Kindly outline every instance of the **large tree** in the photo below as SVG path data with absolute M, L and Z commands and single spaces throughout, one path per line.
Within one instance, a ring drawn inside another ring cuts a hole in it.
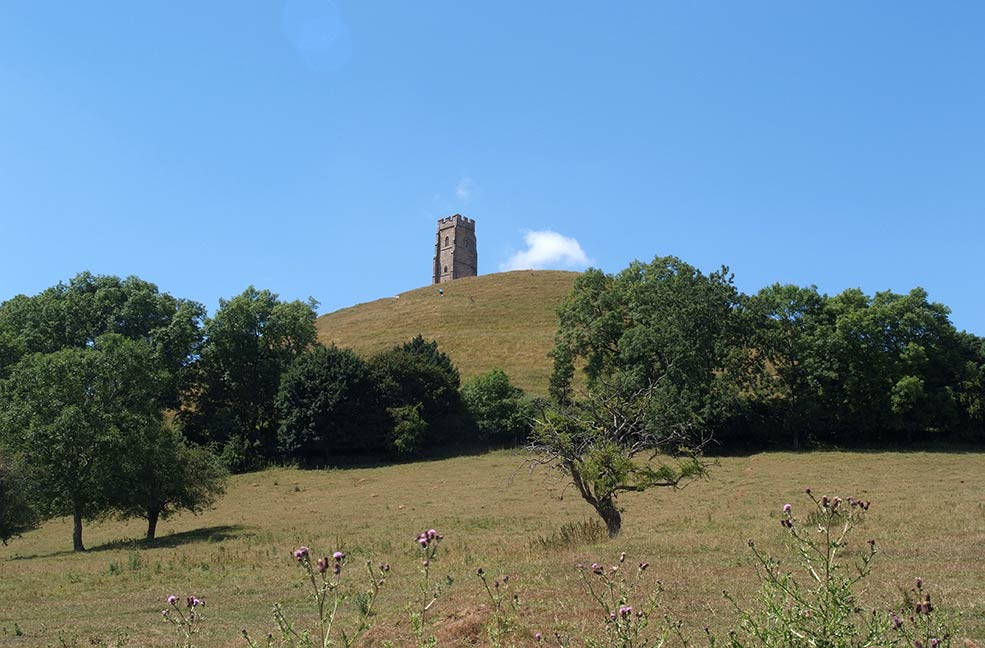
M 71 515 L 73 519 L 73 548 L 83 552 L 83 520 L 106 514 L 112 506 L 106 490 L 112 485 L 109 478 L 131 450 L 130 442 L 158 419 L 161 372 L 155 371 L 154 352 L 146 342 L 129 340 L 117 334 L 107 334 L 95 339 L 92 346 L 29 355 L 21 360 L 3 383 L 0 410 L 0 438 L 22 458 L 31 473 L 34 486 L 38 491 L 36 499 L 44 514 Z
M 704 473 L 705 467 L 695 453 L 703 446 L 708 432 L 732 413 L 754 357 L 748 350 L 744 320 L 740 315 L 739 297 L 726 267 L 707 275 L 675 257 L 658 257 L 649 263 L 635 262 L 615 276 L 591 268 L 578 278 L 572 291 L 559 308 L 551 391 L 557 407 L 540 419 L 533 438 L 538 461 L 555 466 L 569 476 L 581 496 L 593 506 L 606 523 L 610 536 L 618 535 L 622 523 L 618 494 L 661 486 L 673 487 Z M 581 365 L 586 377 L 586 391 L 578 396 L 571 387 L 575 371 Z M 637 456 L 650 452 L 651 461 L 640 461 Z
M 312 300 L 283 302 L 276 293 L 251 287 L 230 300 L 220 300 L 220 306 L 214 317 L 207 320 L 204 329 L 206 339 L 202 347 L 196 386 L 189 405 L 182 413 L 187 433 L 197 441 L 223 446 L 230 467 L 235 470 L 251 469 L 276 456 L 278 419 L 275 398 L 282 375 L 292 362 L 316 342 L 317 334 L 315 326 L 317 301 Z
M 577 278 L 572 292 L 558 309 L 559 323 L 552 352 L 555 364 L 550 392 L 560 403 L 570 399 L 575 368 L 583 367 L 589 391 L 601 383 L 627 394 L 649 389 L 650 415 L 654 422 L 662 421 L 669 427 L 686 424 L 692 427 L 707 427 L 715 420 L 728 415 L 740 392 L 750 361 L 743 318 L 739 317 L 739 297 L 727 267 L 706 275 L 676 257 L 657 257 L 650 263 L 635 261 L 615 276 L 591 268 Z
M 162 293 L 154 284 L 133 276 L 125 278 L 82 272 L 66 283 L 60 283 L 33 296 L 18 295 L 0 305 L 0 378 L 8 375 L 18 361 L 29 354 L 54 352 L 69 348 L 86 348 L 92 346 L 98 337 L 108 333 L 118 334 L 128 339 L 146 341 L 151 351 L 150 359 L 164 372 L 158 386 L 161 406 L 176 407 L 201 341 L 201 326 L 205 311 L 201 304 Z

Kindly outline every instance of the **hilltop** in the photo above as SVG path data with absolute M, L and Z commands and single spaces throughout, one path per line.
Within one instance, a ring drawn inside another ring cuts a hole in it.
M 572 288 L 578 273 L 558 271 L 515 271 L 459 279 L 439 285 L 432 285 L 337 311 L 319 317 L 316 325 L 322 343 L 352 348 L 360 354 L 369 355 L 419 335 L 437 341 L 440 349 L 449 355 L 461 372 L 463 379 L 497 368 L 505 370 L 514 383 L 530 394 L 545 395 L 552 364 L 547 354 L 553 345 L 557 307 Z

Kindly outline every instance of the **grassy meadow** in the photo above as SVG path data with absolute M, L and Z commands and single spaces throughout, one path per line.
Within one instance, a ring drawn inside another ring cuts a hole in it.
M 445 294 L 439 295 L 437 286 L 427 286 L 392 297 L 354 306 L 321 316 L 317 321 L 320 342 L 351 348 L 361 354 L 371 354 L 408 340 L 419 334 L 430 340 L 436 340 L 441 350 L 449 355 L 462 374 L 463 379 L 497 368 L 503 369 L 517 386 L 534 395 L 545 395 L 552 366 L 547 354 L 553 346 L 553 336 L 557 326 L 555 313 L 562 300 L 571 290 L 578 273 L 558 271 L 514 271 L 459 279 L 439 286 Z
M 454 581 L 432 610 L 440 646 L 486 645 L 483 627 L 490 613 L 474 570 L 481 566 L 492 576 L 510 574 L 510 587 L 523 598 L 518 645 L 533 645 L 533 631 L 551 632 L 559 624 L 575 635 L 597 628 L 600 614 L 578 585 L 576 563 L 614 563 L 622 550 L 630 563 L 650 561 L 649 577 L 665 585 L 664 607 L 697 634 L 705 626 L 726 630 L 735 619 L 720 595 L 725 587 L 743 600 L 752 597 L 757 583 L 746 539 L 774 552 L 784 547 L 778 512 L 787 501 L 802 513 L 808 503 L 802 489 L 809 484 L 816 494 L 859 496 L 873 501 L 869 516 L 852 545 L 859 549 L 872 537 L 881 551 L 865 593 L 867 602 L 898 606 L 915 576 L 924 577 L 939 607 L 962 611 L 965 637 L 985 638 L 985 456 L 975 453 L 859 453 L 765 454 L 721 459 L 709 478 L 678 491 L 660 490 L 625 497 L 624 531 L 616 541 L 577 537 L 567 543 L 543 544 L 564 525 L 590 520 L 594 512 L 550 472 L 527 471 L 522 453 L 498 452 L 485 455 L 374 468 L 320 471 L 277 469 L 232 477 L 228 493 L 215 509 L 198 516 L 185 515 L 162 523 L 159 541 L 149 547 L 138 541 L 142 525 L 109 521 L 86 525 L 87 553 L 72 554 L 70 520 L 53 521 L 0 549 L 0 646 L 172 646 L 177 635 L 160 617 L 167 594 L 194 594 L 208 602 L 198 646 L 243 646 L 242 628 L 260 636 L 273 629 L 271 605 L 280 600 L 291 617 L 311 610 L 291 551 L 303 543 L 322 555 L 340 547 L 351 556 L 346 573 L 362 577 L 361 558 L 392 563 L 392 575 L 381 596 L 376 624 L 363 645 L 376 646 L 389 637 L 399 646 L 412 642 L 404 604 L 413 596 L 419 577 L 414 535 L 430 527 L 445 535 L 433 573 Z

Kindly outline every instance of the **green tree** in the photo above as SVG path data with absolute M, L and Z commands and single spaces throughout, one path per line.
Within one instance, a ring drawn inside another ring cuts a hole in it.
M 751 321 L 751 345 L 765 361 L 760 368 L 757 397 L 766 404 L 777 421 L 777 425 L 789 439 L 794 449 L 799 449 L 807 438 L 811 438 L 821 415 L 822 381 L 830 378 L 826 342 L 833 331 L 833 320 L 825 312 L 826 297 L 819 294 L 816 287 L 772 284 L 748 299 L 746 312 Z
M 726 267 L 707 275 L 675 257 L 657 257 L 648 264 L 637 261 L 615 276 L 591 268 L 577 279 L 572 292 L 558 309 L 559 323 L 552 352 L 555 364 L 552 394 L 559 403 L 571 400 L 571 379 L 576 365 L 583 365 L 590 391 L 601 384 L 627 395 L 648 388 L 651 420 L 669 427 L 714 428 L 715 422 L 731 415 L 749 373 L 751 361 L 744 319 L 739 314 L 739 297 Z
M 511 383 L 506 373 L 500 369 L 494 369 L 489 372 L 475 377 L 466 382 L 461 389 L 462 399 L 477 428 L 480 441 L 487 443 L 517 445 L 525 442 L 530 431 L 532 413 L 523 398 L 523 391 Z
M 220 306 L 214 317 L 206 321 L 204 329 L 206 339 L 202 347 L 197 382 L 188 407 L 181 413 L 186 431 L 196 441 L 223 446 L 231 468 L 239 471 L 254 468 L 277 455 L 277 435 L 278 421 L 275 399 L 282 375 L 291 363 L 315 343 L 317 336 L 315 325 L 317 303 L 313 300 L 284 302 L 269 290 L 258 290 L 251 286 L 241 294 L 229 300 L 220 300 Z
M 5 546 L 12 539 L 36 527 L 39 520 L 39 516 L 29 496 L 29 487 L 26 472 L 21 464 L 12 458 L 0 453 L 0 540 Z
M 151 359 L 159 369 L 166 372 L 159 382 L 159 399 L 162 406 L 177 407 L 180 394 L 185 387 L 201 341 L 201 325 L 205 312 L 202 304 L 161 293 L 154 284 L 133 276 L 125 278 L 82 272 L 66 283 L 60 283 L 34 296 L 19 295 L 0 305 L 0 378 L 6 377 L 22 357 L 34 353 L 49 353 L 68 348 L 86 348 L 92 346 L 98 337 L 108 333 L 118 334 L 128 339 L 145 341 L 151 349 Z
M 107 496 L 109 504 L 119 518 L 141 518 L 147 521 L 146 540 L 154 540 L 159 520 L 165 520 L 179 511 L 188 511 L 197 514 L 211 507 L 225 490 L 224 483 L 227 473 L 215 455 L 204 448 L 192 445 L 185 441 L 176 423 L 171 419 L 153 420 L 142 431 L 131 434 L 128 438 L 129 451 L 114 464 L 111 478 L 106 481 L 110 486 Z
M 279 440 L 281 451 L 286 455 L 306 463 L 322 463 L 334 456 L 380 451 L 384 445 L 379 393 L 369 366 L 350 349 L 316 346 L 299 357 L 283 375 L 275 403 L 280 414 Z
M 37 501 L 44 514 L 73 516 L 73 546 L 76 551 L 84 551 L 82 521 L 108 513 L 110 505 L 106 495 L 107 477 L 129 452 L 130 443 L 159 417 L 160 374 L 154 370 L 153 351 L 145 342 L 128 340 L 116 334 L 107 334 L 96 339 L 92 347 L 64 349 L 50 353 L 35 353 L 20 360 L 4 383 L 0 413 L 0 433 L 4 442 L 22 457 L 38 491 Z
M 582 498 L 592 505 L 605 522 L 611 537 L 619 533 L 623 519 L 616 499 L 622 493 L 662 486 L 673 487 L 705 473 L 705 464 L 697 455 L 709 432 L 733 414 L 756 359 L 748 347 L 746 319 L 742 316 L 739 297 L 726 267 L 707 275 L 675 257 L 658 257 L 648 264 L 637 261 L 615 276 L 591 268 L 577 279 L 572 292 L 559 307 L 559 324 L 552 353 L 555 363 L 550 389 L 557 407 L 543 415 L 535 427 L 532 446 L 540 462 L 552 465 L 569 476 Z M 577 366 L 582 366 L 588 383 L 585 393 L 576 397 L 571 384 Z M 638 460 L 647 452 L 652 461 Z
M 534 454 L 533 464 L 553 467 L 570 478 L 580 496 L 593 507 L 606 525 L 610 538 L 618 536 L 622 527 L 622 510 L 618 502 L 619 495 L 628 492 L 641 492 L 657 487 L 674 488 L 706 474 L 707 466 L 700 456 L 701 445 L 686 424 L 670 428 L 654 421 L 652 399 L 661 393 L 656 384 L 633 393 L 627 393 L 620 389 L 597 387 L 576 400 L 545 411 L 534 424 L 530 447 Z
M 461 408 L 459 374 L 448 356 L 439 350 L 436 342 L 426 342 L 420 335 L 411 341 L 376 355 L 370 361 L 375 381 L 382 395 L 383 406 L 390 416 L 390 434 L 401 421 L 408 424 L 401 429 L 414 430 L 414 435 L 399 435 L 400 442 L 392 444 L 393 448 L 403 452 L 434 449 L 440 444 L 451 442 Z M 417 423 L 418 417 L 424 424 L 424 429 Z

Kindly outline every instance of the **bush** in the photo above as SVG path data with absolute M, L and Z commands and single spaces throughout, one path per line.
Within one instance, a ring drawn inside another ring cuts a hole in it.
M 315 347 L 301 356 L 284 373 L 276 399 L 280 420 L 278 439 L 281 451 L 286 455 L 303 463 L 322 463 L 334 456 L 380 451 L 383 447 L 383 422 L 378 414 L 380 396 L 370 368 L 352 350 L 333 347 Z
M 523 399 L 523 391 L 512 385 L 506 373 L 500 369 L 494 369 L 488 373 L 477 376 L 466 382 L 461 391 L 463 403 L 471 416 L 477 428 L 479 441 L 487 444 L 517 446 L 526 442 L 531 426 L 530 422 L 531 414 L 529 406 Z

